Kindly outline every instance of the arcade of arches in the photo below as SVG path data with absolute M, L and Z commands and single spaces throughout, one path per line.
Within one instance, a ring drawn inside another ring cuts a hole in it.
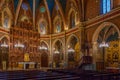
M 9 70 L 20 69 L 30 69 L 53 68 L 74 68 L 78 67 L 84 63 L 88 64 L 87 65 L 81 68 L 92 70 L 114 69 L 118 69 L 120 66 L 120 39 L 119 41 L 120 35 L 120 14 L 119 16 L 120 8 L 119 6 L 120 2 L 119 0 L 113 0 L 111 4 L 113 4 L 111 9 L 109 13 L 101 14 L 100 8 L 101 8 L 99 4 L 101 0 L 90 0 L 86 2 L 88 0 L 32 0 L 0 0 L 0 69 L 2 70 L 6 70 L 11 69 Z

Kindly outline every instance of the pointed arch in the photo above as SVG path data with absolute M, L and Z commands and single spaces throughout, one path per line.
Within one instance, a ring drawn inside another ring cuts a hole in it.
M 70 42 L 72 37 L 75 37 L 79 43 L 79 39 L 75 34 L 71 34 L 68 38 L 66 44 L 67 45 L 66 48 L 68 51 L 68 46 Z
M 16 10 L 15 19 L 15 24 L 14 25 L 18 24 L 17 23 L 18 17 L 20 10 L 21 5 L 23 0 L 19 0 L 18 5 Z
M 44 43 L 47 47 L 49 50 L 50 47 L 46 41 L 42 40 L 41 39 L 40 43 Z
M 63 13 L 63 10 L 59 2 L 57 1 L 59 0 L 55 0 L 55 1 L 59 8 L 60 14 L 61 14 L 64 26 L 64 30 L 65 29 L 66 23 L 65 17 Z
M 48 1 L 44 0 L 44 2 L 46 9 L 48 16 L 49 26 L 49 28 L 50 32 L 49 30 L 50 34 L 52 29 L 51 24 L 52 26 L 51 21 L 52 23 L 51 19 L 50 12 L 48 8 L 47 2 Z
M 4 36 L 0 37 L 0 41 L 4 38 L 6 38 L 9 42 L 9 38 L 11 38 L 7 35 L 2 35 Z
M 118 33 L 118 37 L 120 38 L 120 31 L 118 27 L 114 24 L 110 22 L 105 22 L 103 23 L 99 26 L 98 27 L 94 33 L 93 37 L 92 38 L 92 42 L 97 42 L 98 36 L 101 30 L 107 26 L 112 26 L 116 28 L 114 29 L 116 29 Z
M 72 12 L 74 13 L 75 17 L 75 25 L 79 23 L 78 16 L 79 18 L 79 13 L 78 6 L 75 0 L 68 0 L 67 2 L 66 13 L 67 18 L 66 16 L 67 23 L 67 27 L 69 30 L 70 26 L 70 16 Z
M 57 41 L 60 41 L 62 43 L 62 45 L 64 45 L 63 42 L 61 39 L 57 39 L 53 41 L 53 43 L 52 43 L 52 49 L 54 48 L 54 46 Z M 54 51 L 52 50 L 52 51 Z

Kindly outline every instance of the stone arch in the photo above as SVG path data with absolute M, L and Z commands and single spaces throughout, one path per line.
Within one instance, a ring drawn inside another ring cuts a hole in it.
M 54 68 L 58 67 L 62 67 L 64 66 L 60 64 L 63 64 L 64 57 L 63 44 L 63 43 L 61 39 L 56 39 L 53 43 L 52 47 L 53 46 L 52 50 L 53 48 L 52 52 L 54 53 L 52 54 L 53 58 Z M 56 43 L 58 43 L 58 46 L 56 48 Z M 59 43 L 61 47 L 59 49 Z M 58 51 L 60 53 L 55 52 Z M 61 50 L 62 48 L 62 52 Z M 62 45 L 61 46 L 61 44 L 62 44 Z
M 4 36 L 0 37 L 0 42 L 3 38 L 7 38 L 9 42 L 9 36 L 7 35 L 2 35 Z
M 66 45 L 68 45 L 72 37 L 75 37 L 77 39 L 77 41 L 79 41 L 79 38 L 75 34 L 72 34 L 68 38 L 66 43 Z M 67 46 L 66 46 L 67 47 Z M 67 48 L 66 48 L 67 49 Z
M 57 41 L 59 41 L 63 44 L 61 45 L 64 45 L 62 40 L 61 39 L 57 39 L 53 41 L 55 42 L 52 43 L 52 52 L 53 54 L 54 48 L 54 46 Z M 54 55 L 52 55 L 52 56 L 53 56 Z
M 59 41 L 62 43 L 63 46 L 63 41 L 61 39 L 57 39 L 55 40 L 54 40 L 52 44 L 52 48 L 53 48 L 56 42 Z
M 40 43 L 45 43 L 47 45 L 48 51 L 50 47 L 49 46 L 47 42 L 43 40 L 41 40 Z
M 77 4 L 75 0 L 68 0 L 67 3 L 68 4 L 70 2 L 72 2 L 75 6 L 76 4 L 75 8 L 76 6 L 77 8 Z
M 68 20 L 69 30 L 71 26 L 72 27 L 70 24 L 71 24 L 71 18 L 70 20 L 72 13 L 75 17 L 75 25 L 76 23 L 76 13 L 75 9 L 71 8 L 68 13 Z
M 99 53 L 103 53 L 102 48 L 100 48 L 99 49 L 97 40 L 99 35 L 99 34 L 101 31 L 103 29 L 107 26 L 111 26 L 115 28 L 118 34 L 118 38 L 120 38 L 120 32 L 118 27 L 114 24 L 110 22 L 105 22 L 100 25 L 98 27 L 95 31 L 93 36 L 92 39 L 92 44 L 93 42 L 92 49 L 93 63 L 94 65 L 99 65 L 99 63 L 103 58 L 99 56 L 104 55 Z M 94 68 L 98 69 L 98 67 L 97 66 Z M 102 59 L 101 60 L 101 58 L 102 58 Z M 96 62 L 97 62 L 97 63 L 96 64 Z M 102 68 L 101 67 L 101 69 L 102 69 Z
M 63 31 L 65 29 L 66 23 L 65 17 L 64 14 L 62 7 L 62 6 L 59 1 L 56 0 L 56 4 L 58 5 L 60 11 L 61 17 L 63 21 L 63 25 L 64 26 L 63 29 L 64 27 Z
M 66 54 L 67 52 L 66 57 L 68 64 L 69 69 L 70 68 L 74 68 L 76 64 L 76 63 L 80 58 L 81 54 L 80 51 L 75 52 L 77 51 L 75 49 L 78 44 L 80 44 L 79 38 L 74 34 L 73 34 L 69 36 L 67 40 L 66 47 Z M 73 37 L 77 40 L 75 44 L 73 45 L 75 46 L 70 46 L 70 43 L 73 38 Z M 74 52 L 72 51 L 73 52 L 68 52 L 68 50 L 74 50 Z M 78 57 L 79 54 L 79 59 Z M 77 47 L 77 49 L 78 49 L 78 48 Z
M 103 23 L 96 29 L 92 38 L 92 42 L 96 42 L 98 38 L 99 32 L 104 28 L 107 26 L 111 26 L 115 27 L 115 28 L 117 31 L 120 39 L 120 31 L 118 27 L 114 24 L 110 22 L 105 22 Z
M 48 67 L 49 61 L 49 56 L 48 52 L 49 54 L 48 50 L 46 51 L 41 51 L 41 67 Z M 40 44 L 43 43 L 44 43 L 47 48 L 49 47 L 47 42 L 42 40 L 41 42 L 40 40 Z
M 68 0 L 67 3 L 66 7 L 68 8 L 66 8 L 67 14 L 66 12 L 67 20 L 67 25 L 66 29 L 69 29 L 70 27 L 70 16 L 72 12 L 74 12 L 75 18 L 75 25 L 79 23 L 78 21 L 79 13 L 78 6 L 75 0 Z M 70 3 L 71 3 L 71 4 L 70 5 Z

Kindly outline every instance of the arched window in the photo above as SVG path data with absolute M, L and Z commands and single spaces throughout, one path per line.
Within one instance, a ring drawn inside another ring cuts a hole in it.
M 110 12 L 111 8 L 111 0 L 102 0 L 101 4 L 102 2 L 102 14 L 104 14 L 108 12 Z

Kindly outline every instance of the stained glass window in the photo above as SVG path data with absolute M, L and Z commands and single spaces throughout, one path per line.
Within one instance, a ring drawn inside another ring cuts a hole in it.
M 111 0 L 102 0 L 102 13 L 104 14 L 110 11 L 111 9 Z

